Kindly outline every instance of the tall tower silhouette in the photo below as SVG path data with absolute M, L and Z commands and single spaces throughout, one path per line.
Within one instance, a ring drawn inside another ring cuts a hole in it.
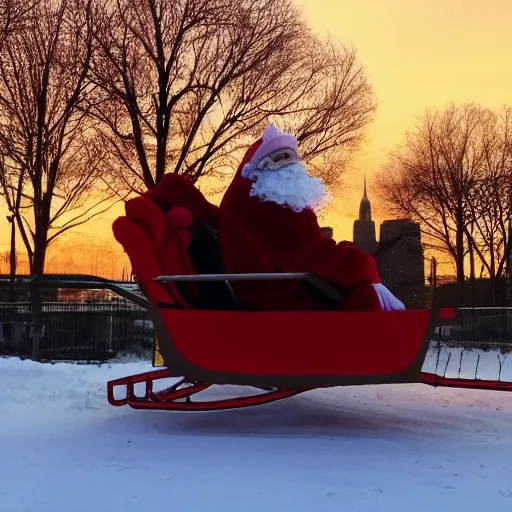
M 359 218 L 354 222 L 353 229 L 353 244 L 372 255 L 375 255 L 378 249 L 378 244 L 376 237 L 375 223 L 372 219 L 371 208 L 371 204 L 367 194 L 367 188 L 366 175 L 364 181 L 363 197 L 362 197 L 359 208 Z

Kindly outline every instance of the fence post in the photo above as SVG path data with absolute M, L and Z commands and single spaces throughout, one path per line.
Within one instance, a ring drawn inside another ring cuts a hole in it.
M 40 357 L 40 347 L 41 325 L 41 320 L 42 304 L 39 283 L 35 280 L 33 275 L 29 286 L 30 292 L 31 308 L 32 332 L 33 334 L 31 352 L 31 359 L 34 361 L 39 361 Z

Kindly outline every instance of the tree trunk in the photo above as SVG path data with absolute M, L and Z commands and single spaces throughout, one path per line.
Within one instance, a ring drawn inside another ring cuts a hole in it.
M 32 320 L 32 336 L 31 359 L 34 361 L 40 361 L 40 343 L 42 322 L 41 321 L 42 303 L 39 286 L 38 284 L 32 281 L 30 285 L 31 312 Z M 32 276 L 33 279 L 36 276 Z
M 16 238 L 16 221 L 19 217 L 19 213 L 21 204 L 23 185 L 25 174 L 24 170 L 22 170 L 19 175 L 16 193 L 16 196 L 13 207 L 11 211 L 12 214 L 11 219 L 11 237 L 10 260 L 11 290 L 11 301 L 15 300 L 14 284 L 17 270 Z
M 489 247 L 490 251 L 490 274 L 492 301 L 492 306 L 496 306 L 497 293 L 496 292 L 496 267 L 495 248 L 494 237 L 491 235 Z
M 430 307 L 432 308 L 436 304 L 437 296 L 436 292 L 437 290 L 437 262 L 435 258 L 436 257 L 432 257 L 430 271 Z
M 37 276 L 38 275 L 44 274 L 44 270 L 47 250 L 47 230 L 45 227 L 41 228 L 37 227 L 34 240 L 33 261 L 32 270 L 32 274 Z
M 16 228 L 14 214 L 11 218 L 11 225 L 10 256 L 10 301 L 13 302 L 15 301 L 15 284 L 17 260 L 16 255 Z
M 464 281 L 465 277 L 464 272 L 464 251 L 465 247 L 464 238 L 464 226 L 463 222 L 459 214 L 457 221 L 456 244 L 456 270 L 458 298 L 458 305 L 462 307 L 464 300 Z
M 31 295 L 32 329 L 33 333 L 31 359 L 37 362 L 40 358 L 41 333 L 43 324 L 41 316 L 42 308 L 42 300 L 39 285 L 33 282 L 30 287 Z M 31 271 L 33 279 L 43 274 L 44 270 L 47 247 L 47 228 L 43 223 L 43 227 L 37 226 L 34 239 L 34 245 L 32 266 Z
M 512 217 L 509 216 L 508 233 L 508 237 L 506 247 L 507 252 L 506 259 L 506 277 L 507 275 L 506 284 L 506 300 L 507 306 L 512 306 Z
M 491 305 L 495 307 L 497 304 L 497 279 L 496 275 L 491 275 L 490 279 L 491 281 Z
M 472 239 L 469 235 L 468 238 L 469 255 L 470 261 L 470 282 L 472 298 L 472 305 L 474 308 L 475 304 L 476 291 L 475 288 L 476 284 L 475 263 L 475 256 L 473 243 Z

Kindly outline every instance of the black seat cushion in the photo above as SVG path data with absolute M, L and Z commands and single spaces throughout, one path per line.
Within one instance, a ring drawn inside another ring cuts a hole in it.
M 196 223 L 192 225 L 190 229 L 191 239 L 188 249 L 188 254 L 194 269 L 197 274 L 224 274 L 226 271 L 223 259 L 222 248 L 219 233 L 212 227 L 204 223 Z M 228 310 L 239 309 L 239 306 L 228 285 L 224 282 L 204 282 L 198 283 L 199 295 L 199 299 L 195 300 L 190 306 L 201 309 L 224 310 Z

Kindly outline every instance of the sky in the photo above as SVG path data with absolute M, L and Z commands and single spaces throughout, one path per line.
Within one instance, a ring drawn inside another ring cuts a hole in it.
M 329 212 L 322 219 L 322 224 L 333 226 L 335 240 L 352 239 L 352 224 L 356 217 L 362 192 L 363 174 L 367 175 L 369 192 L 378 232 L 380 223 L 386 218 L 385 206 L 377 203 L 372 185 L 372 177 L 385 162 L 390 151 L 403 142 L 406 131 L 413 130 L 418 119 L 427 108 L 444 108 L 450 103 L 476 102 L 488 107 L 498 108 L 505 104 L 512 104 L 512 32 L 509 26 L 512 15 L 512 0 L 295 0 L 302 9 L 313 30 L 321 35 L 328 35 L 355 46 L 377 96 L 378 108 L 376 119 L 367 131 L 367 141 L 353 160 L 346 176 L 346 186 L 341 194 L 335 198 Z M 110 230 L 111 221 L 122 212 L 120 208 L 114 208 L 109 213 L 71 233 L 51 250 L 48 262 L 50 271 L 57 266 L 79 271 L 106 274 L 120 272 L 128 264 Z M 0 251 L 7 251 L 9 230 L 2 210 L 0 218 Z M 0 272 L 6 271 L 5 264 L 0 263 Z

